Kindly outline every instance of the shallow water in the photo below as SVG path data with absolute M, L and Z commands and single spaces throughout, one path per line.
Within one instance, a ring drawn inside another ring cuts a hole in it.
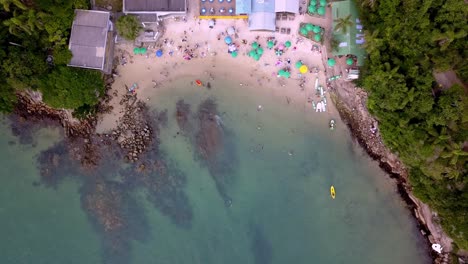
M 144 214 L 134 214 L 137 223 L 145 223 L 146 239 L 130 239 L 127 263 L 262 263 L 428 263 L 429 259 L 424 243 L 409 212 L 397 194 L 391 180 L 362 151 L 352 140 L 343 124 L 338 120 L 336 130 L 332 132 L 328 129 L 328 116 L 314 113 L 302 105 L 287 104 L 283 98 L 265 88 L 261 92 L 219 79 L 213 82 L 211 90 L 190 85 L 191 79 L 180 78 L 167 89 L 160 90 L 148 101 L 153 109 L 168 110 L 169 120 L 167 127 L 161 128 L 161 150 L 167 160 L 180 171 L 175 178 L 176 183 L 156 194 L 157 202 L 146 198 L 148 190 L 132 189 L 129 193 L 144 210 Z M 81 205 L 79 190 L 83 183 L 79 175 L 64 180 L 56 189 L 33 185 L 39 178 L 36 161 L 39 152 L 48 148 L 61 139 L 57 129 L 43 129 L 34 135 L 36 144 L 18 144 L 18 139 L 11 135 L 7 121 L 3 121 L 0 131 L 0 159 L 1 173 L 0 232 L 2 236 L 0 262 L 5 263 L 113 263 L 114 259 L 103 253 L 103 234 L 95 228 Z M 217 104 L 222 123 L 223 135 L 228 142 L 224 150 L 236 167 L 225 173 L 229 180 L 221 183 L 232 204 L 226 203 L 207 166 L 197 155 L 197 150 L 189 136 L 181 135 L 175 119 L 175 104 L 180 98 L 190 104 L 194 124 L 199 104 L 208 98 L 213 98 Z M 329 194 L 330 185 L 335 185 L 337 198 L 332 200 Z M 179 215 L 185 216 L 183 223 L 177 220 Z M 262 104 L 262 111 L 257 111 L 257 104 Z

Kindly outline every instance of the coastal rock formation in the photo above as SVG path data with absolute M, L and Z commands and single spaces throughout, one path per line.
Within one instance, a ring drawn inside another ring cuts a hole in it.
M 370 156 L 378 162 L 381 168 L 388 172 L 391 177 L 397 179 L 397 187 L 400 194 L 415 217 L 418 220 L 420 232 L 427 238 L 428 244 L 428 251 L 431 252 L 435 263 L 439 264 L 444 263 L 449 263 L 450 258 L 449 254 L 452 250 L 451 240 L 443 230 L 440 224 L 435 224 L 433 221 L 432 213 L 428 212 L 428 207 L 415 198 L 411 193 L 411 188 L 408 182 L 408 170 L 400 160 L 397 155 L 393 153 L 384 144 L 378 130 L 378 120 L 371 116 L 366 106 L 367 98 L 367 93 L 360 88 L 355 87 L 350 83 L 332 89 L 332 98 L 336 106 L 343 121 L 347 124 L 353 135 Z M 429 246 L 433 243 L 441 244 L 444 249 L 444 254 L 436 254 Z

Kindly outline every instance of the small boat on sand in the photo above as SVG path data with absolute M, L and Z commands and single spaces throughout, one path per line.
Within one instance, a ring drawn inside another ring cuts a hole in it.
M 330 194 L 333 200 L 334 198 L 335 200 L 335 189 L 333 185 L 330 187 Z
M 334 119 L 331 119 L 329 123 L 330 130 L 334 130 L 334 129 L 336 125 L 336 123 Z

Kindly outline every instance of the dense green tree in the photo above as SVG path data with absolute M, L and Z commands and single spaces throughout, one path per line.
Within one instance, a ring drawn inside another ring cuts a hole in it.
M 453 0 L 411 0 L 402 2 L 398 0 L 383 0 L 377 1 L 361 0 L 362 20 L 365 28 L 366 42 L 365 46 L 368 56 L 360 78 L 357 82 L 369 92 L 368 108 L 378 118 L 380 130 L 385 143 L 401 158 L 410 169 L 410 180 L 416 195 L 438 212 L 445 230 L 452 236 L 459 247 L 468 249 L 468 175 L 468 155 L 466 143 L 468 139 L 468 97 L 466 89 L 458 85 L 443 89 L 438 86 L 432 72 L 452 70 L 466 83 L 468 76 L 467 44 L 466 39 L 468 28 L 466 21 L 468 14 L 468 6 L 463 1 Z
M 127 15 L 119 18 L 116 23 L 117 30 L 119 35 L 128 40 L 135 40 L 139 33 L 141 29 L 141 27 L 140 22 L 139 22 L 137 17 L 132 15 Z
M 75 109 L 84 105 L 94 105 L 98 103 L 98 98 L 103 92 L 104 87 L 102 79 L 98 71 L 62 66 L 58 66 L 42 80 L 39 88 L 43 95 L 44 102 L 53 107 Z

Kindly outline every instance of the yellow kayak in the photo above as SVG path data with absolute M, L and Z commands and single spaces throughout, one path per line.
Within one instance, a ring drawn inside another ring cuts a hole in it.
M 331 186 L 330 188 L 330 192 L 332 199 L 335 199 L 335 190 L 334 186 Z

